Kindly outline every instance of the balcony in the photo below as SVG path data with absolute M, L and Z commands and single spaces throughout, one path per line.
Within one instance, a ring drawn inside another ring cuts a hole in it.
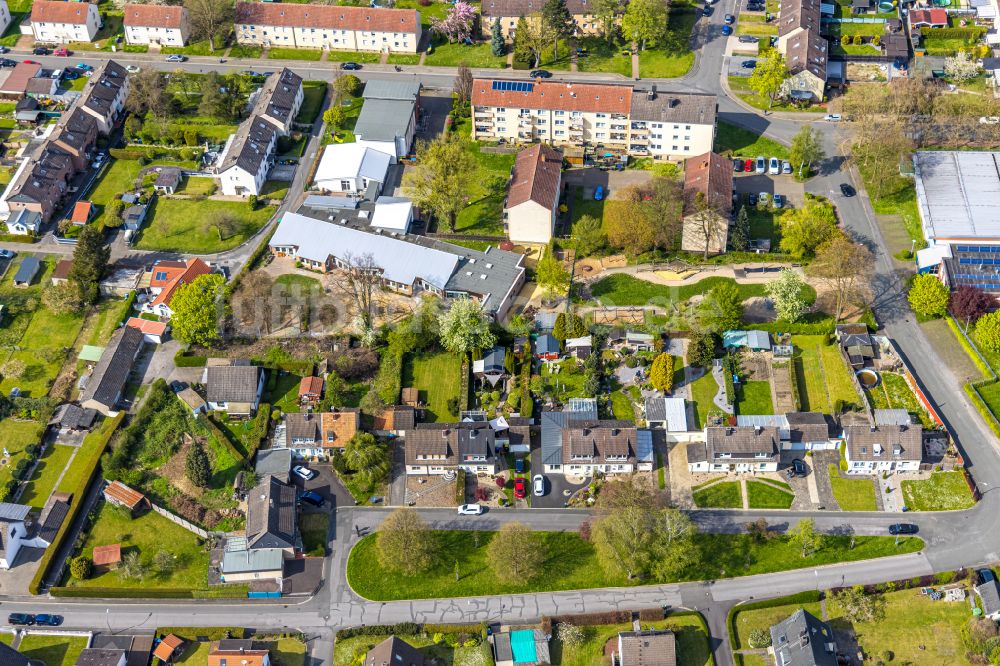
M 612 114 L 611 115 L 611 119 L 614 120 L 628 120 L 628 116 L 626 114 L 614 113 Z
M 518 126 L 521 127 L 531 127 L 533 123 L 530 119 L 523 119 L 519 121 Z

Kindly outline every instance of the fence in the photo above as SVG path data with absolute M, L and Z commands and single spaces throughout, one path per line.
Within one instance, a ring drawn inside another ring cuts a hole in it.
M 161 507 L 154 503 L 151 503 L 152 510 L 178 525 L 202 538 L 207 539 L 209 535 L 207 531 Z
M 820 23 L 831 23 L 836 24 L 845 23 L 849 24 L 853 23 L 858 24 L 884 24 L 887 19 L 871 17 L 855 17 L 851 18 L 822 18 Z

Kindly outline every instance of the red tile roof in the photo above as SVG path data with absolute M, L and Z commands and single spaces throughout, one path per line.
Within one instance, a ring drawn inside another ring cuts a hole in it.
M 150 287 L 164 287 L 170 284 L 174 279 L 185 271 L 187 267 L 187 262 L 183 261 L 175 261 L 163 260 L 157 262 L 153 265 Z M 164 273 L 163 279 L 157 279 L 157 274 Z
M 530 82 L 531 91 L 525 92 L 510 90 L 493 90 L 493 79 L 476 79 L 473 84 L 472 102 L 474 106 L 485 107 L 502 107 L 544 109 L 589 112 L 619 113 L 626 114 L 630 112 L 632 97 L 632 88 L 626 85 L 579 83 L 552 81 L 538 81 Z
M 86 2 L 73 2 L 54 0 L 35 0 L 32 6 L 31 17 L 31 22 L 37 22 L 69 24 L 86 24 L 90 5 Z
M 169 634 L 163 638 L 153 651 L 153 655 L 163 661 L 169 661 L 177 649 L 183 645 L 183 640 L 175 635 Z
M 299 394 L 300 398 L 308 396 L 321 396 L 323 388 L 323 379 L 320 377 L 303 377 L 300 383 Z
M 239 2 L 236 6 L 235 24 L 275 26 L 299 28 L 317 28 L 410 33 L 417 33 L 420 22 L 417 10 L 306 4 L 273 4 L 258 2 Z
M 689 158 L 685 162 L 684 189 L 686 194 L 702 192 L 714 206 L 724 207 L 731 204 L 734 166 L 732 160 L 712 152 Z
M 90 202 L 81 200 L 75 203 L 71 219 L 72 223 L 85 224 L 89 222 L 92 211 L 92 203 Z
M 182 285 L 191 283 L 199 276 L 211 273 L 211 268 L 201 259 L 188 260 L 185 270 L 178 273 L 164 286 L 162 291 L 153 299 L 152 305 L 164 304 L 168 305 L 176 291 Z M 153 267 L 154 277 L 158 270 L 159 264 Z
M 133 4 L 126 4 L 124 12 L 124 26 L 175 28 L 180 28 L 184 21 L 185 8 L 180 6 Z
M 107 498 L 130 508 L 134 508 L 146 499 L 143 494 L 118 481 L 114 481 L 104 488 L 104 494 Z
M 121 561 L 121 544 L 111 544 L 113 545 L 97 546 L 94 547 L 92 560 L 94 565 L 101 566 L 118 563 Z
M 208 654 L 207 661 L 207 666 L 224 666 L 227 664 L 242 666 L 263 666 L 265 657 L 268 657 L 270 651 L 266 650 L 251 649 L 249 650 L 224 650 L 214 649 Z
M 508 209 L 528 201 L 534 201 L 542 206 L 551 208 L 557 203 L 561 174 L 562 156 L 560 152 L 543 144 L 537 144 L 518 153 L 513 169 L 506 205 Z
M 945 9 L 936 8 L 938 9 L 911 9 L 908 17 L 911 26 L 922 24 L 938 25 L 939 24 L 948 26 L 948 15 Z
M 145 334 L 162 336 L 166 333 L 167 325 L 165 322 L 153 321 L 136 317 L 131 317 L 126 322 L 126 326 L 140 330 Z

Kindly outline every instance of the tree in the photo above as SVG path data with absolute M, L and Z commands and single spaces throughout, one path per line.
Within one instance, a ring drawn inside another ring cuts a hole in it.
M 725 239 L 728 228 L 728 221 L 724 211 L 703 192 L 696 191 L 688 195 L 689 207 L 692 212 L 688 215 L 689 229 L 693 240 L 697 240 L 703 247 L 703 259 L 707 261 L 710 251 L 725 251 Z
M 43 304 L 55 313 L 62 314 L 74 312 L 79 312 L 83 306 L 83 302 L 80 296 L 79 289 L 71 283 L 67 282 L 48 287 L 43 291 L 41 299 Z
M 573 226 L 572 235 L 576 243 L 576 251 L 582 257 L 593 255 L 603 249 L 607 244 L 607 238 L 604 232 L 601 220 L 591 215 L 582 215 Z
M 124 554 L 118 569 L 118 573 L 121 578 L 127 580 L 143 580 L 147 572 L 147 567 L 141 560 L 139 551 L 132 550 Z
M 361 80 L 356 75 L 350 74 L 343 74 L 335 78 L 333 82 L 333 89 L 336 99 L 340 100 L 347 97 L 354 97 L 360 92 L 362 85 Z
M 655 47 L 661 44 L 666 38 L 669 21 L 668 10 L 668 4 L 663 0 L 631 0 L 628 4 L 621 22 L 622 33 L 628 41 L 639 42 L 640 50 L 645 50 L 648 46 Z
M 710 333 L 703 333 L 689 340 L 687 358 L 689 366 L 708 368 L 711 364 L 714 357 L 715 345 L 715 336 Z
M 654 389 L 665 392 L 670 391 L 673 383 L 674 369 L 674 356 L 664 352 L 658 355 L 653 361 L 649 375 L 649 380 Z
M 495 344 L 496 338 L 490 329 L 490 323 L 480 304 L 475 299 L 456 299 L 449 309 L 439 317 L 440 334 L 441 344 L 449 351 L 464 355 L 474 350 L 490 348 Z
M 910 305 L 914 312 L 923 317 L 940 317 L 945 315 L 948 310 L 950 293 L 948 287 L 944 285 L 936 275 L 928 274 L 916 275 L 907 296 Z
M 748 83 L 749 88 L 761 96 L 766 95 L 769 100 L 769 110 L 773 103 L 774 99 L 781 89 L 788 75 L 786 64 L 783 54 L 777 49 L 770 49 L 764 57 L 757 60 L 757 64 L 750 77 Z
M 141 118 L 150 112 L 156 119 L 161 120 L 165 119 L 170 109 L 170 99 L 166 90 L 166 82 L 161 71 L 149 68 L 129 77 L 129 93 L 125 101 L 125 109 Z
M 604 216 L 604 222 L 608 240 L 613 247 L 621 248 L 627 256 L 633 257 L 652 250 L 654 246 L 655 236 L 654 230 L 648 222 L 647 213 L 643 203 L 643 193 L 638 186 L 629 186 L 620 191 L 615 207 L 607 207 Z
M 882 594 L 866 594 L 863 586 L 857 585 L 852 587 L 843 589 L 833 594 L 834 598 L 844 612 L 846 617 L 853 622 L 864 623 L 878 623 L 883 621 L 886 616 L 887 601 Z
M 198 440 L 195 440 L 190 447 L 185 462 L 185 473 L 189 480 L 196 486 L 201 488 L 205 488 L 209 487 L 211 480 L 211 469 L 209 460 L 204 448 Z
M 429 143 L 422 143 L 417 152 L 421 157 L 418 165 L 404 174 L 402 191 L 416 206 L 435 215 L 440 220 L 444 220 L 448 232 L 454 232 L 458 213 L 466 206 L 470 192 L 479 179 L 477 162 L 453 133 Z
M 995 311 L 986 314 L 981 317 L 978 322 L 974 333 L 974 337 L 978 344 L 989 351 L 1000 353 L 1000 311 Z
M 802 315 L 807 307 L 801 295 L 805 284 L 797 272 L 791 269 L 784 269 L 779 274 L 778 278 L 765 284 L 765 291 L 774 303 L 777 314 L 779 320 L 792 323 L 796 322 Z
M 541 16 L 542 21 L 548 28 L 553 38 L 553 60 L 558 60 L 558 47 L 559 39 L 571 37 L 574 33 L 576 26 L 574 19 L 568 8 L 565 0 L 546 0 L 542 7 Z
M 739 208 L 730 238 L 730 244 L 733 250 L 738 251 L 744 251 L 748 249 L 750 242 L 751 224 L 750 226 L 749 215 L 746 206 L 744 205 Z
M 413 508 L 399 508 L 390 513 L 381 524 L 377 533 L 377 552 L 380 563 L 384 568 L 412 576 L 424 573 L 433 565 L 436 546 L 434 533 L 427 524 Z
M 946 58 L 944 66 L 945 74 L 953 81 L 957 83 L 968 81 L 980 75 L 980 68 L 976 60 L 969 52 L 959 50 L 954 56 Z
M 596 17 L 601 23 L 603 35 L 610 47 L 617 27 L 617 20 L 618 16 L 621 11 L 621 0 L 596 0 L 594 7 Z
M 222 275 L 215 274 L 206 274 L 198 277 L 191 283 L 178 287 L 171 302 L 172 318 L 171 316 L 172 335 L 183 343 L 211 346 L 220 339 L 218 304 L 223 292 L 225 281 Z
M 465 62 L 462 62 L 459 67 L 453 85 L 453 93 L 456 103 L 464 107 L 470 103 L 473 85 L 473 76 L 471 70 Z
M 504 524 L 496 533 L 488 545 L 488 560 L 497 579 L 506 582 L 518 582 L 535 578 L 542 573 L 544 562 L 548 555 L 543 542 L 523 524 L 518 522 L 510 522 Z
M 726 282 L 716 286 L 706 295 L 699 307 L 698 313 L 703 327 L 707 330 L 716 333 L 739 328 L 742 322 L 743 312 L 742 297 L 736 284 L 732 282 Z
M 576 338 L 584 336 L 588 333 L 586 325 L 582 318 L 574 313 L 567 313 L 566 320 L 566 333 L 568 338 Z
M 341 127 L 346 119 L 347 115 L 346 111 L 343 106 L 332 106 L 325 111 L 323 115 L 323 119 L 327 126 L 327 130 L 334 135 Z
M 531 66 L 535 66 L 535 57 L 529 43 L 529 34 L 531 31 L 531 27 L 524 16 L 520 16 L 513 34 L 513 58 L 515 62 L 526 63 Z
M 73 558 L 70 564 L 70 572 L 73 578 L 80 580 L 84 580 L 90 577 L 92 570 L 92 561 L 90 558 L 83 556 L 78 556 Z
M 372 252 L 356 256 L 349 251 L 344 256 L 339 269 L 335 278 L 335 283 L 338 289 L 354 305 L 354 316 L 361 318 L 361 327 L 366 330 L 372 327 L 375 313 L 376 295 L 382 285 L 382 277 L 383 269 L 376 261 Z
M 805 558 L 813 554 L 822 547 L 822 535 L 816 532 L 815 527 L 815 523 L 813 519 L 802 519 L 792 528 L 788 531 L 789 543 L 800 546 L 801 550 L 801 557 Z
M 96 225 L 86 225 L 78 237 L 73 256 L 73 264 L 67 278 L 78 287 L 81 299 L 88 304 L 96 302 L 99 295 L 99 282 L 106 269 L 110 254 L 110 248 L 104 244 L 103 234 Z
M 617 509 L 635 507 L 650 509 L 658 508 L 662 504 L 661 497 L 655 493 L 651 484 L 641 477 L 631 475 L 627 476 L 621 476 L 607 482 L 602 488 L 598 500 L 600 509 Z
M 356 476 L 372 485 L 380 481 L 388 474 L 391 463 L 387 447 L 376 439 L 372 434 L 364 432 L 357 432 L 347 443 L 343 453 L 345 462 L 353 471 Z
M 790 163 L 798 165 L 798 174 L 801 178 L 805 174 L 811 173 L 813 163 L 821 161 L 826 158 L 822 143 L 822 136 L 818 130 L 809 125 L 803 125 L 793 138 L 790 150 Z
M 550 244 L 543 257 L 536 266 L 536 282 L 545 292 L 549 299 L 565 295 L 570 287 L 571 277 L 569 272 L 561 261 L 553 255 L 554 247 Z
M 160 550 L 154 555 L 153 562 L 153 568 L 162 575 L 169 574 L 173 569 L 175 562 L 175 558 L 173 554 L 165 550 Z
M 532 67 L 538 67 L 542 61 L 542 53 L 551 43 L 554 38 L 548 25 L 543 21 L 524 21 L 522 27 L 522 16 L 518 22 L 514 38 L 514 57 L 516 61 L 528 63 Z
M 471 4 L 458 0 L 448 11 L 444 19 L 431 19 L 431 30 L 437 34 L 445 38 L 451 43 L 464 41 L 470 39 L 473 26 L 477 16 L 476 8 Z
M 496 17 L 493 22 L 491 28 L 491 54 L 495 57 L 499 57 L 505 55 L 506 51 L 506 43 L 503 34 L 500 16 Z
M 838 231 L 836 216 L 833 205 L 825 199 L 807 194 L 802 207 L 785 211 L 780 217 L 781 237 L 780 246 L 783 251 L 799 259 L 814 256 L 817 249 L 824 243 L 830 240 Z
M 643 578 L 652 574 L 662 579 L 671 579 L 689 567 L 697 557 L 693 541 L 694 529 L 689 519 L 681 512 L 675 509 L 644 506 L 626 506 L 615 510 L 600 519 L 593 528 L 593 539 L 599 562 L 609 575 L 624 575 L 630 579 Z
M 184 0 L 183 4 L 189 11 L 189 22 L 193 41 L 208 40 L 210 52 L 214 52 L 215 47 L 214 43 L 216 36 L 224 36 L 230 29 L 233 18 L 233 3 L 223 0 Z
M 961 285 L 952 293 L 949 308 L 951 312 L 956 318 L 965 322 L 966 328 L 980 319 L 983 315 L 997 307 L 997 301 L 991 294 L 971 285 Z
M 772 642 L 771 636 L 769 631 L 765 629 L 756 629 L 751 631 L 748 638 L 748 642 L 751 648 L 758 649 L 766 648 L 771 646 Z
M 654 246 L 666 252 L 671 252 L 678 249 L 683 231 L 684 201 L 683 183 L 680 179 L 672 177 L 654 176 L 642 192 L 642 207 L 645 223 L 650 227 Z
M 567 339 L 566 320 L 566 313 L 562 312 L 557 314 L 553 327 L 552 336 L 561 343 L 562 342 Z
M 27 370 L 27 366 L 24 360 L 16 358 L 11 358 L 4 363 L 0 368 L 0 373 L 4 378 L 17 379 L 21 378 Z
M 835 320 L 840 321 L 847 303 L 866 299 L 870 291 L 870 279 L 874 270 L 872 253 L 862 244 L 853 242 L 841 233 L 836 233 L 832 239 L 818 249 L 815 260 L 807 268 L 808 273 L 820 279 L 830 287 L 835 297 Z

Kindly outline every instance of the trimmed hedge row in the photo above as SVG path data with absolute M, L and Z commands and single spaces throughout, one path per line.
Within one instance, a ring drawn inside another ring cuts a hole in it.
M 456 485 L 455 498 L 457 505 L 465 504 L 466 499 L 465 494 L 465 477 L 466 473 L 464 469 L 459 469 L 456 473 Z
M 760 609 L 777 607 L 786 605 L 812 603 L 819 602 L 822 598 L 822 593 L 817 590 L 811 590 L 788 596 L 750 602 L 743 604 L 739 604 L 731 608 L 728 614 L 726 622 L 731 650 L 736 648 L 736 635 L 735 626 L 736 618 L 740 612 Z
M 380 636 L 384 634 L 411 635 L 417 635 L 423 633 L 423 625 L 418 623 L 410 622 L 401 623 L 386 625 L 366 625 L 341 629 L 336 632 L 336 640 L 344 640 L 360 636 Z
M 195 640 L 214 641 L 232 638 L 241 639 L 245 637 L 246 631 L 243 627 L 163 627 L 157 628 L 157 635 L 164 635 L 174 634 L 181 638 L 188 640 Z
M 204 367 L 207 363 L 207 357 L 205 356 L 189 355 L 186 350 L 181 349 L 176 352 L 174 358 L 175 367 Z
M 833 333 L 835 323 L 833 318 L 828 318 L 819 322 L 800 322 L 792 323 L 780 321 L 750 324 L 745 325 L 746 330 L 757 330 L 766 331 L 773 334 L 780 333 L 788 333 L 794 335 L 828 335 Z
M 125 416 L 124 410 L 113 418 L 113 426 L 108 431 L 100 445 L 94 448 L 94 452 L 91 459 L 87 460 L 75 459 L 73 464 L 84 469 L 77 487 L 73 491 L 73 500 L 65 517 L 51 544 L 44 550 L 35 575 L 29 584 L 28 589 L 31 594 L 37 595 L 43 579 L 52 563 L 53 559 L 60 549 L 63 542 L 83 505 L 87 490 L 95 476 L 102 456 L 111 438 L 118 429 Z
M 460 412 L 468 411 L 470 402 L 470 366 L 468 356 L 464 355 L 462 362 L 461 369 L 460 385 L 459 404 Z
M 965 384 L 963 388 L 984 421 L 994 434 L 1000 437 L 1000 424 L 996 417 L 986 404 L 979 393 L 978 386 L 984 386 L 992 383 L 996 380 L 983 380 L 979 382 L 970 382 Z
M 969 341 L 959 328 L 953 317 L 947 316 L 945 320 L 947 324 L 966 353 L 982 374 L 984 378 L 991 378 L 995 377 L 995 373 L 984 361 L 976 350 L 971 346 Z
M 261 403 L 253 422 L 253 426 L 250 435 L 250 449 L 246 454 L 246 459 L 249 460 L 253 457 L 260 446 L 267 436 L 269 430 L 271 411 L 271 404 L 267 403 Z
M 0 241 L 6 242 L 23 243 L 31 244 L 37 242 L 39 238 L 29 235 L 7 234 L 0 234 Z
M 174 588 L 119 588 L 97 587 L 53 587 L 48 590 L 53 597 L 78 598 L 121 599 L 185 599 L 214 598 L 246 598 L 248 589 L 245 585 L 232 588 L 221 588 L 217 590 L 198 590 Z M 232 593 L 217 594 L 225 590 Z
M 959 27 L 955 28 L 925 28 L 921 29 L 922 36 L 926 39 L 960 39 L 964 40 L 966 44 L 973 44 L 979 40 L 986 32 L 986 27 Z
M 111 156 L 117 159 L 134 160 L 138 160 L 143 157 L 148 160 L 161 159 L 176 161 L 184 161 L 178 151 L 169 148 L 150 146 L 145 147 L 131 146 L 127 148 L 109 148 L 108 151 Z
M 223 431 L 217 422 L 214 414 L 210 413 L 198 414 L 197 421 L 213 434 L 218 441 L 226 447 L 229 452 L 239 459 L 243 459 L 245 457 L 243 452 L 238 449 L 232 441 L 227 433 Z

